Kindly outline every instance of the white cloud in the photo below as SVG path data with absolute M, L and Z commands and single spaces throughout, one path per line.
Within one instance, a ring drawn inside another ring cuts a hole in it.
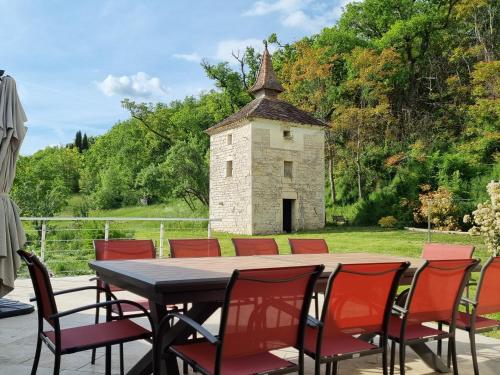
M 252 47 L 258 52 L 262 52 L 264 47 L 263 46 L 263 40 L 258 39 L 254 38 L 249 38 L 245 39 L 229 39 L 220 41 L 217 46 L 215 58 L 219 60 L 226 61 L 233 63 L 237 63 L 232 54 L 233 52 L 237 55 L 240 54 L 240 56 L 244 53 L 247 47 Z M 275 48 L 275 46 L 270 45 L 269 48 L 272 53 Z
M 336 1 L 336 5 L 330 5 L 314 0 L 277 0 L 275 1 L 256 1 L 251 8 L 244 13 L 245 16 L 262 16 L 274 13 L 278 14 L 279 19 L 282 25 L 288 27 L 304 29 L 310 32 L 318 32 L 323 28 L 333 24 L 336 19 L 340 16 L 343 7 L 353 0 L 344 0 Z
M 116 95 L 121 96 L 126 96 L 147 98 L 154 97 L 162 97 L 167 94 L 167 90 L 166 86 L 162 84 L 161 80 L 157 77 L 152 77 L 143 72 L 139 72 L 136 74 L 118 77 L 110 74 L 101 82 L 96 83 L 98 87 L 106 96 L 112 96 Z
M 264 1 L 256 1 L 253 5 L 253 7 L 245 12 L 244 15 L 251 16 L 257 16 L 266 15 L 275 12 L 292 12 L 302 8 L 305 5 L 302 3 L 307 3 L 310 1 L 292 0 L 279 0 L 272 3 Z
M 192 53 L 188 54 L 174 54 L 173 57 L 178 59 L 182 59 L 191 62 L 199 62 L 201 61 L 201 57 L 196 53 Z

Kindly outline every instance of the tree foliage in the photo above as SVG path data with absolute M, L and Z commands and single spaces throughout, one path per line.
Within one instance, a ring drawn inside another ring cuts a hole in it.
M 445 192 L 453 197 L 452 227 L 465 226 L 459 219 L 477 203 L 486 199 L 484 186 L 491 180 L 500 178 L 500 89 L 499 34 L 500 4 L 492 0 L 365 0 L 349 3 L 336 24 L 292 43 L 282 43 L 274 33 L 267 40 L 273 47 L 273 65 L 286 91 L 279 97 L 329 123 L 326 140 L 327 203 L 330 211 L 341 205 L 352 206 L 354 224 L 376 224 L 381 217 L 394 216 L 399 226 L 414 222 L 414 212 L 425 211 L 420 186 L 427 186 L 433 194 Z M 152 202 L 164 202 L 174 198 L 184 199 L 191 207 L 197 201 L 208 205 L 208 137 L 203 131 L 240 109 L 251 100 L 248 89 L 255 82 L 260 56 L 252 47 L 243 52 L 233 51 L 233 63 L 203 61 L 200 68 L 214 83 L 215 89 L 198 95 L 169 103 L 138 103 L 126 98 L 122 104 L 130 114 L 130 119 L 117 123 L 104 135 L 87 139 L 80 131 L 74 144 L 83 152 L 78 158 L 75 172 L 41 174 L 46 162 L 64 151 L 51 149 L 21 160 L 15 190 L 33 213 L 43 211 L 30 196 L 37 196 L 27 181 L 36 181 L 35 186 L 62 198 L 47 202 L 63 201 L 67 193 L 81 191 L 95 208 L 108 208 L 137 203 L 140 198 Z M 55 160 L 51 160 L 61 170 L 68 169 Z M 55 212 L 59 207 L 54 207 L 43 212 Z

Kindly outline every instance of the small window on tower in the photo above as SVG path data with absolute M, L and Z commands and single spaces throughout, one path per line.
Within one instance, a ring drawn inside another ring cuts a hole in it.
M 289 161 L 284 161 L 284 177 L 291 178 L 292 178 L 293 174 L 293 162 Z
M 228 134 L 227 137 L 227 145 L 232 145 L 232 134 Z
M 232 177 L 233 173 L 233 164 L 232 160 L 228 160 L 230 161 L 226 161 L 226 177 Z
M 289 130 L 284 130 L 283 133 L 283 137 L 286 139 L 290 139 L 292 138 L 291 133 L 291 131 Z

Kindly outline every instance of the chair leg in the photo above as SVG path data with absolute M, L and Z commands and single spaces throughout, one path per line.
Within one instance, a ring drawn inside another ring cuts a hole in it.
M 315 313 L 315 318 L 318 319 L 319 319 L 319 293 L 317 292 L 316 291 L 313 297 L 314 301 Z
M 331 362 L 327 362 L 325 372 L 326 375 L 331 375 L 332 368 L 332 364 Z M 320 370 L 319 369 L 317 373 L 318 375 L 320 374 Z M 320 367 L 320 366 L 321 365 L 317 366 Z
M 458 375 L 458 368 L 456 350 L 456 342 L 454 337 L 449 339 L 449 345 L 451 346 L 451 350 L 453 366 L 453 373 L 454 375 Z
M 452 353 L 451 352 L 452 348 L 451 347 L 451 342 L 452 341 L 448 340 L 447 358 L 447 367 L 450 368 L 451 366 Z
M 405 363 L 406 345 L 402 342 L 400 342 L 399 351 L 399 355 L 400 371 L 400 375 L 405 375 Z
M 105 374 L 107 375 L 111 375 L 111 345 L 110 347 L 109 345 L 105 347 Z
M 383 371 L 383 375 L 388 375 L 388 369 L 387 354 L 388 356 L 387 349 L 387 341 L 383 344 L 382 361 Z M 380 338 L 381 340 L 383 339 L 381 338 Z
M 395 359 L 395 354 L 396 356 L 395 349 L 395 345 L 396 345 L 395 341 L 392 341 L 391 344 L 391 351 L 390 356 L 391 354 L 390 361 L 390 375 L 394 375 Z
M 440 357 L 442 357 L 442 340 L 440 339 L 438 340 L 437 341 L 437 355 Z M 438 330 L 440 330 L 441 331 L 443 327 L 441 326 L 443 326 L 441 322 L 439 322 L 438 325 Z
M 337 375 L 338 373 L 339 363 L 340 362 L 336 361 L 332 363 L 332 369 L 331 374 L 333 375 Z
M 120 374 L 123 375 L 124 375 L 124 358 L 123 343 L 121 343 L 120 345 L 119 343 L 119 347 L 120 365 Z
M 41 350 L 42 341 L 39 335 L 38 335 L 36 348 L 35 355 L 32 368 L 31 375 L 35 375 L 37 371 Z
M 96 354 L 96 348 L 92 349 L 91 360 L 91 364 L 93 365 L 95 364 Z M 96 307 L 95 318 L 95 324 L 97 325 L 99 322 L 99 307 Z M 99 290 L 97 290 L 96 295 L 96 303 L 99 303 L 100 301 L 100 294 Z
M 55 358 L 54 365 L 53 374 L 55 375 L 59 375 L 60 369 L 60 362 L 61 356 L 59 354 L 55 354 Z
M 475 332 L 471 331 L 469 331 L 469 335 L 471 348 L 471 354 L 473 362 L 474 373 L 475 375 L 479 375 L 479 369 L 478 365 L 476 348 L 475 337 Z

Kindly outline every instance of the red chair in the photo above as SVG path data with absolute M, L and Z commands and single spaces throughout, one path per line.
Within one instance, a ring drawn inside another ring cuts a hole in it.
M 172 258 L 181 258 L 204 257 L 221 257 L 221 251 L 218 239 L 178 239 L 174 240 L 169 240 L 170 252 Z M 188 366 L 187 362 L 183 362 L 183 373 L 188 374 Z M 185 303 L 183 307 L 184 312 L 188 309 Z M 197 338 L 196 333 L 193 338 Z
M 326 295 L 320 321 L 309 318 L 305 334 L 305 353 L 315 360 L 315 374 L 320 375 L 320 367 L 322 363 L 327 363 L 327 375 L 333 363 L 333 374 L 337 373 L 339 361 L 364 356 L 382 353 L 383 367 L 383 373 L 387 375 L 387 330 L 393 303 L 400 278 L 409 266 L 407 262 L 377 263 L 339 265 L 328 281 Z M 380 337 L 378 346 L 371 344 L 366 340 L 376 335 Z M 363 334 L 366 337 L 356 337 Z
M 162 321 L 155 339 L 155 373 L 159 373 L 160 361 L 165 358 L 159 344 L 175 318 L 201 334 L 205 340 L 178 344 L 166 343 L 168 352 L 183 359 L 203 374 L 219 375 L 254 374 L 266 373 L 267 374 L 297 372 L 304 374 L 303 333 L 307 319 L 311 295 L 317 278 L 322 274 L 323 265 L 247 270 L 235 270 L 227 286 L 225 299 L 222 309 L 219 332 L 217 338 L 199 324 L 184 315 L 175 313 L 170 314 Z M 299 352 L 298 365 L 276 356 L 271 351 L 288 347 L 296 347 Z
M 320 254 L 329 253 L 328 246 L 324 239 L 289 239 L 289 243 L 291 248 L 291 254 Z
M 267 255 L 279 255 L 279 252 L 277 244 L 273 238 L 233 238 L 232 241 L 235 248 L 236 255 L 239 256 Z
M 148 259 L 154 259 L 156 256 L 156 251 L 152 240 L 129 240 L 114 239 L 110 240 L 93 240 L 96 260 L 125 260 Z M 134 305 L 127 304 L 123 306 L 113 305 L 111 309 L 113 319 L 120 314 L 119 308 L 128 318 L 144 316 L 144 309 L 149 311 L 149 304 L 148 300 L 142 299 L 138 299 Z M 122 291 L 122 289 L 116 286 L 107 284 L 98 278 L 95 279 L 97 283 L 96 298 L 96 303 L 100 303 L 102 291 L 117 292 Z M 120 360 L 121 374 L 123 374 L 123 349 L 120 345 Z M 96 306 L 95 323 L 99 324 L 99 312 L 100 308 Z M 95 365 L 95 360 L 96 350 L 92 349 L 91 363 Z M 176 305 L 168 306 L 171 309 L 177 309 Z M 136 304 L 140 305 L 142 308 L 138 309 Z
M 60 366 L 60 357 L 63 355 L 96 348 L 105 347 L 106 351 L 106 357 L 105 374 L 111 374 L 111 346 L 141 339 L 151 340 L 152 333 L 146 329 L 126 318 L 121 314 L 114 320 L 109 320 L 111 307 L 122 307 L 130 304 L 148 318 L 152 330 L 153 326 L 151 319 L 147 311 L 140 305 L 135 302 L 126 300 L 113 300 L 85 306 L 59 313 L 54 296 L 91 289 L 101 289 L 97 286 L 89 286 L 70 289 L 54 293 L 47 270 L 35 255 L 21 250 L 17 251 L 28 267 L 36 297 L 38 316 L 38 326 L 36 350 L 31 375 L 36 374 L 41 351 L 42 340 L 55 355 L 54 374 L 59 374 Z M 106 308 L 108 312 L 108 318 L 106 322 L 93 325 L 88 325 L 71 328 L 61 329 L 60 318 L 94 308 Z M 49 326 L 49 330 L 44 330 L 44 322 Z M 109 298 L 113 298 L 113 294 L 109 294 Z
M 448 244 L 438 243 L 426 243 L 423 247 L 422 254 L 422 258 L 428 260 L 442 260 L 465 259 L 471 259 L 474 251 L 474 246 L 472 245 Z
M 327 244 L 324 239 L 289 239 L 289 242 L 292 254 L 328 254 L 329 252 Z M 318 318 L 319 316 L 319 305 L 318 292 L 313 293 L 313 299 L 315 311 L 315 317 Z
M 472 259 L 464 259 L 462 260 L 442 260 L 426 261 L 422 267 L 415 274 L 405 303 L 403 307 L 395 305 L 389 326 L 389 339 L 393 341 L 391 348 L 391 375 L 394 371 L 395 349 L 394 343 L 399 343 L 399 349 L 400 374 L 405 375 L 405 356 L 406 346 L 415 343 L 426 342 L 432 340 L 439 340 L 448 339 L 454 374 L 458 374 L 456 354 L 455 335 L 456 314 L 462 293 L 473 269 L 480 261 Z M 422 325 L 427 322 L 442 322 L 447 320 L 450 324 L 448 332 Z
M 204 257 L 221 257 L 221 250 L 220 245 L 218 239 L 177 239 L 175 240 L 169 240 L 170 252 L 172 258 L 181 258 Z
M 462 298 L 462 302 L 467 309 L 464 313 L 460 311 L 457 313 L 456 328 L 467 331 L 469 334 L 474 371 L 475 375 L 479 375 L 475 339 L 475 334 L 495 330 L 500 327 L 500 322 L 482 315 L 500 312 L 500 257 L 491 257 L 485 264 L 481 272 L 475 297 L 473 300 Z M 450 324 L 450 322 L 445 322 L 445 324 Z

